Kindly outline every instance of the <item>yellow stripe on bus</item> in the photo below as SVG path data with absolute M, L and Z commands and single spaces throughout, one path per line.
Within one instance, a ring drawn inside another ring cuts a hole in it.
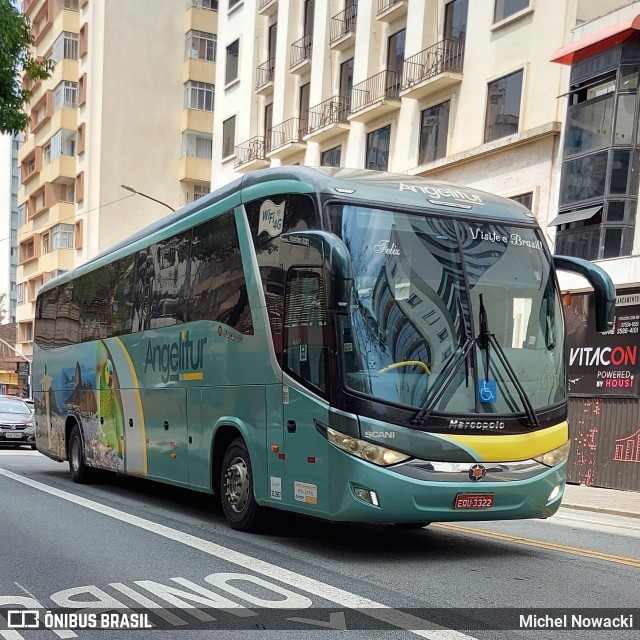
M 180 375 L 180 380 L 202 380 L 203 378 L 203 373 L 201 372 L 193 372 L 189 373 L 185 373 Z
M 115 340 L 120 345 L 129 365 L 134 384 L 135 397 L 137 403 L 140 421 L 141 438 L 143 459 L 143 473 L 147 475 L 147 452 L 144 416 L 137 378 L 134 366 L 128 352 L 120 338 L 116 337 Z
M 477 434 L 451 435 L 446 435 L 442 438 L 464 445 L 468 450 L 476 453 L 480 461 L 493 462 L 501 462 L 525 460 L 543 454 L 556 448 L 567 442 L 568 438 L 568 423 L 565 421 L 555 426 L 525 434 L 501 435 L 481 435 Z

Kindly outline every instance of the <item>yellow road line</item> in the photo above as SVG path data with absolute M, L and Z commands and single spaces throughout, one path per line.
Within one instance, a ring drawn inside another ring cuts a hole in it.
M 537 547 L 605 561 L 640 568 L 640 559 L 629 558 L 580 548 L 563 545 L 490 531 L 475 529 L 449 523 L 438 523 L 433 525 L 434 527 L 441 528 L 482 537 L 500 540 L 528 546 Z

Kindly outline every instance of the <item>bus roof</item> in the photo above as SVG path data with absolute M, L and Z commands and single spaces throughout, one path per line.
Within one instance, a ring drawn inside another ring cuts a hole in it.
M 113 245 L 76 269 L 51 280 L 43 286 L 43 290 L 63 283 L 78 275 L 90 271 L 95 263 L 104 264 L 111 261 L 107 258 L 130 246 L 134 252 L 137 245 L 164 229 L 171 227 L 207 208 L 229 198 L 229 207 L 261 197 L 294 191 L 331 195 L 347 201 L 369 202 L 373 205 L 394 205 L 402 208 L 425 209 L 458 218 L 467 218 L 477 216 L 482 219 L 488 218 L 495 222 L 536 224 L 535 216 L 525 207 L 512 200 L 474 189 L 453 184 L 404 174 L 396 174 L 371 170 L 321 167 L 283 166 L 274 168 L 252 171 L 228 184 L 143 228 Z

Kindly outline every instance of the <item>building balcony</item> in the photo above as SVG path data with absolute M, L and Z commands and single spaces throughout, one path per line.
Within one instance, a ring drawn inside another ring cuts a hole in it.
M 419 99 L 430 93 L 434 93 L 460 83 L 463 77 L 462 73 L 464 58 L 464 43 L 459 41 L 446 39 L 437 43 L 404 61 L 402 83 L 400 95 L 407 98 Z
M 385 70 L 352 87 L 351 108 L 351 113 L 349 120 L 366 123 L 395 111 L 401 107 L 401 101 L 399 96 L 402 78 L 400 74 L 393 71 Z
M 307 121 L 299 118 L 291 118 L 271 128 L 270 140 L 270 150 L 267 157 L 281 159 L 299 152 L 305 149 L 308 144 L 303 140 L 307 130 Z
M 386 22 L 392 22 L 406 15 L 407 11 L 408 0 L 378 0 L 377 19 Z
M 356 33 L 357 11 L 357 5 L 353 5 L 348 7 L 344 10 L 331 18 L 330 39 L 330 44 L 331 48 L 339 50 L 344 50 L 350 47 L 354 46 Z
M 179 162 L 179 181 L 210 182 L 211 178 L 211 171 L 212 163 L 211 159 L 188 156 L 182 156 Z
M 350 101 L 349 97 L 335 96 L 311 108 L 307 113 L 307 134 L 303 139 L 307 141 L 321 142 L 341 134 L 350 128 L 348 120 Z
M 240 144 L 235 147 L 235 154 L 234 169 L 241 171 L 248 171 L 256 169 L 265 168 L 270 165 L 270 160 L 266 157 L 270 147 L 270 142 L 268 138 L 263 136 L 256 136 Z
M 258 11 L 259 15 L 269 17 L 273 15 L 277 12 L 278 8 L 278 4 L 277 0 L 259 0 L 259 4 Z
M 193 2 L 188 8 L 185 14 L 185 23 L 184 21 L 185 32 L 192 30 L 197 30 L 206 32 L 217 33 L 218 17 L 218 11 L 199 6 L 197 2 Z
M 213 112 L 195 109 L 184 108 L 182 112 L 181 119 L 181 131 L 199 131 L 207 133 L 213 133 Z
M 189 80 L 210 83 L 215 83 L 216 64 L 215 62 L 190 58 L 183 61 L 182 74 L 182 82 L 185 83 Z
M 268 60 L 260 65 L 256 69 L 256 93 L 259 95 L 268 95 L 273 93 L 275 69 L 275 58 L 269 58 Z
M 39 271 L 47 273 L 57 270 L 71 271 L 75 265 L 75 253 L 74 249 L 56 249 L 40 256 L 38 267 Z
M 57 158 L 45 166 L 43 168 L 41 172 L 41 181 L 44 183 L 50 183 L 59 182 L 61 178 L 65 178 L 75 180 L 77 172 L 76 156 L 61 155 Z
M 290 73 L 303 73 L 307 71 L 310 65 L 312 50 L 312 34 L 307 34 L 291 45 L 290 66 Z

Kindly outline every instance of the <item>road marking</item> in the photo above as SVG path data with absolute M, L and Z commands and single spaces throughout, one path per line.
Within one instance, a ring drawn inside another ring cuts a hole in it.
M 127 513 L 47 485 L 0 468 L 0 474 L 33 488 L 102 514 L 180 543 L 262 575 L 337 604 L 344 608 L 355 609 L 370 617 L 430 640 L 478 640 L 472 636 L 442 627 L 431 630 L 420 630 L 425 624 L 425 620 L 382 604 L 256 558 L 166 526 Z
M 628 558 L 600 552 L 543 541 L 490 531 L 471 528 L 449 523 L 437 523 L 432 526 L 436 528 L 441 528 L 467 534 L 510 542 L 528 546 L 542 548 L 605 561 L 640 568 L 640 559 Z
M 42 456 L 42 454 L 36 450 L 26 449 L 0 449 L 0 456 L 6 455 L 10 455 L 15 456 L 15 455 L 26 456 Z

